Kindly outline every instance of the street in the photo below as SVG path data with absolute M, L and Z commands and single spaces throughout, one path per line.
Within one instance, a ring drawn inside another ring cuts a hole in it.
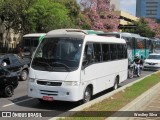
M 19 86 L 18 84 L 17 90 L 16 88 L 13 96 L 9 98 L 5 98 L 1 97 L 0 100 L 0 111 L 36 111 L 52 111 L 52 117 L 54 117 L 58 115 L 75 107 L 78 106 L 78 103 L 67 102 L 57 101 L 52 102 L 47 104 L 41 104 L 37 99 L 31 98 L 27 96 L 27 81 L 19 81 Z M 128 79 L 119 85 L 121 86 L 125 85 L 138 79 L 145 76 L 146 75 L 150 74 L 155 71 L 142 71 L 142 73 L 141 77 L 136 77 L 132 79 Z M 99 94 L 93 97 L 95 98 L 102 95 L 107 93 L 108 92 L 110 92 L 110 90 L 107 90 L 107 92 L 106 91 Z

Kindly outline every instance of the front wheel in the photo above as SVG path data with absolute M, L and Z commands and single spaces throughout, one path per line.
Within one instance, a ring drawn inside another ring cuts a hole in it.
M 92 96 L 92 93 L 91 88 L 87 87 L 84 93 L 83 102 L 84 103 L 86 103 L 90 101 Z
M 22 70 L 21 76 L 21 80 L 24 81 L 26 81 L 28 77 L 28 73 L 27 70 Z
M 7 85 L 4 89 L 4 96 L 7 97 L 11 97 L 13 95 L 14 91 L 13 86 L 11 85 Z

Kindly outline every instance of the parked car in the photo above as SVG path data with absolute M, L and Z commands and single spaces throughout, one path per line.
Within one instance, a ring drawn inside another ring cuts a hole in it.
M 14 54 L 7 54 L 0 57 L 0 65 L 4 66 L 4 68 L 5 68 L 11 72 L 17 72 L 17 73 L 20 77 L 20 79 L 24 81 L 25 80 L 27 80 L 29 71 L 29 68 L 30 60 L 26 58 L 21 59 L 18 55 Z
M 6 97 L 11 97 L 13 95 L 14 91 L 14 90 L 18 85 L 18 76 L 16 72 L 11 72 L 1 66 L 0 67 L 0 91 L 1 95 L 5 96 Z
M 146 70 L 144 69 L 150 69 L 155 70 L 160 68 L 160 54 L 156 53 L 151 53 L 153 54 L 150 54 L 148 58 L 145 60 L 143 66 L 145 67 L 142 69 Z

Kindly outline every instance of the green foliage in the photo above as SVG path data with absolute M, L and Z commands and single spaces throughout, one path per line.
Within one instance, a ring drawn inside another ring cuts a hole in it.
M 82 29 L 91 29 L 91 23 L 87 16 L 86 16 L 83 14 L 79 14 L 79 16 L 77 18 L 76 24 Z
M 48 32 L 49 30 L 61 28 L 65 28 L 74 27 L 74 24 L 71 19 L 69 15 L 69 11 L 64 4 L 52 1 L 52 0 L 8 0 L 0 0 L 0 9 L 1 11 L 0 15 L 2 23 L 7 27 L 9 27 L 13 29 L 18 32 L 20 31 L 24 33 L 39 32 Z
M 36 31 L 41 32 L 46 32 L 53 29 L 61 28 L 65 28 L 73 26 L 72 22 L 71 21 L 71 20 L 67 14 L 68 14 L 68 12 L 64 5 L 63 5 L 59 3 L 51 2 L 48 0 L 39 0 L 38 2 L 31 7 L 28 11 L 28 12 L 30 16 L 29 18 L 33 18 L 31 19 L 33 20 L 36 27 L 35 28 Z
M 143 19 L 145 18 L 142 18 L 138 21 L 134 22 L 135 27 L 134 27 L 131 29 L 124 29 L 121 31 L 125 32 L 129 32 L 139 34 L 142 36 L 147 37 L 154 37 L 155 36 L 155 32 L 150 29 L 147 22 Z

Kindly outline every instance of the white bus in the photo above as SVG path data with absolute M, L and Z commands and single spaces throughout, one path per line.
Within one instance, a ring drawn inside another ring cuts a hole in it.
M 58 30 L 54 30 L 49 32 L 41 42 L 36 50 L 31 62 L 28 85 L 28 96 L 35 98 L 38 98 L 42 103 L 46 100 L 53 101 L 51 100 L 70 101 L 77 101 L 82 100 L 84 103 L 90 101 L 92 96 L 106 89 L 113 87 L 113 89 L 117 89 L 119 83 L 120 83 L 127 79 L 128 62 L 127 53 L 127 48 L 125 40 L 113 37 L 106 37 L 94 35 L 87 35 L 82 31 L 78 30 L 60 29 Z

